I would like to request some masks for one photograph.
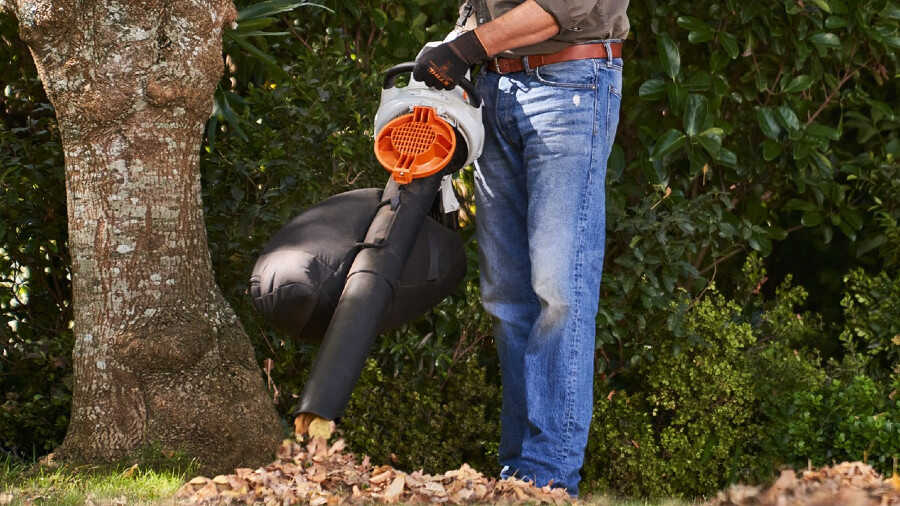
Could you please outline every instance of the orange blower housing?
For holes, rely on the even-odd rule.
[[[447,166],[453,157],[457,144],[456,134],[452,126],[438,115],[432,106],[416,106],[411,113],[402,115],[392,120],[377,134],[374,145],[374,149],[377,160],[390,172],[397,183],[406,184],[416,178],[428,177],[438,172]]]

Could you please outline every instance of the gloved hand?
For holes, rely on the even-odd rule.
[[[448,90],[456,86],[457,82],[464,77],[469,67],[486,60],[488,56],[484,47],[473,30],[465,33],[449,42],[424,50],[417,59],[413,74],[414,78],[433,88]]]

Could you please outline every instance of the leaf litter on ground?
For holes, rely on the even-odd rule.
[[[439,474],[427,474],[420,470],[408,473],[387,465],[374,466],[367,455],[360,460],[346,449],[345,440],[339,439],[331,445],[328,441],[335,429],[334,422],[307,415],[296,420],[298,440],[285,440],[277,451],[277,461],[259,469],[237,468],[234,474],[194,478],[180,488],[176,495],[180,504],[309,504],[313,506],[343,504],[398,503],[511,503],[562,504],[574,502],[564,489],[535,486],[529,482],[514,478],[502,479],[488,478],[468,465]],[[737,484],[719,493],[707,506],[900,506],[900,477],[896,474],[886,480],[869,465],[859,462],[845,462],[834,466],[807,470],[798,475],[794,470],[785,470],[774,483],[767,487]]]
[[[346,450],[344,439],[340,439],[331,444],[322,436],[309,438],[305,441],[285,440],[279,448],[276,461],[259,469],[237,468],[234,474],[193,478],[175,494],[181,504],[307,504],[314,506],[339,504],[402,503],[447,503],[451,504],[528,502],[538,504],[561,504],[573,502],[567,492],[562,488],[538,487],[528,482],[514,478],[502,479],[488,478],[465,463],[458,469],[434,475],[419,470],[411,473],[398,470],[389,465],[373,466],[367,456],[359,460]]]
[[[773,484],[766,488],[756,486],[734,485],[718,494],[707,506],[893,506],[900,505],[900,480],[895,472],[891,478],[885,479],[870,466],[861,462],[844,462],[837,465],[815,469],[808,469],[799,474],[793,470],[784,470]]]

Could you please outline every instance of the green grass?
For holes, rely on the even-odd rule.
[[[598,496],[585,496],[582,503],[588,506],[694,506],[700,503],[688,502],[676,499],[624,499],[614,498],[600,495]]]
[[[174,494],[187,478],[189,470],[156,471],[149,469],[134,468],[131,472],[127,466],[103,468],[80,468],[70,469],[62,467],[53,470],[12,462],[7,459],[0,462],[0,504],[23,505],[30,504],[41,505],[80,506],[92,503],[96,505],[166,505],[175,503]]]

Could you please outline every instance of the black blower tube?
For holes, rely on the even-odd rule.
[[[454,172],[462,167],[468,155],[468,150],[463,137],[457,129],[457,149],[447,167],[436,175],[415,179],[402,186],[390,177],[382,196],[383,205],[379,208],[369,228],[364,241],[367,246],[358,253],[348,273],[346,283],[328,327],[295,413],[311,413],[331,421],[341,415],[348,402],[353,388],[358,380],[367,357],[393,300],[393,287],[397,282],[418,235],[420,227],[435,201],[443,175]]]

